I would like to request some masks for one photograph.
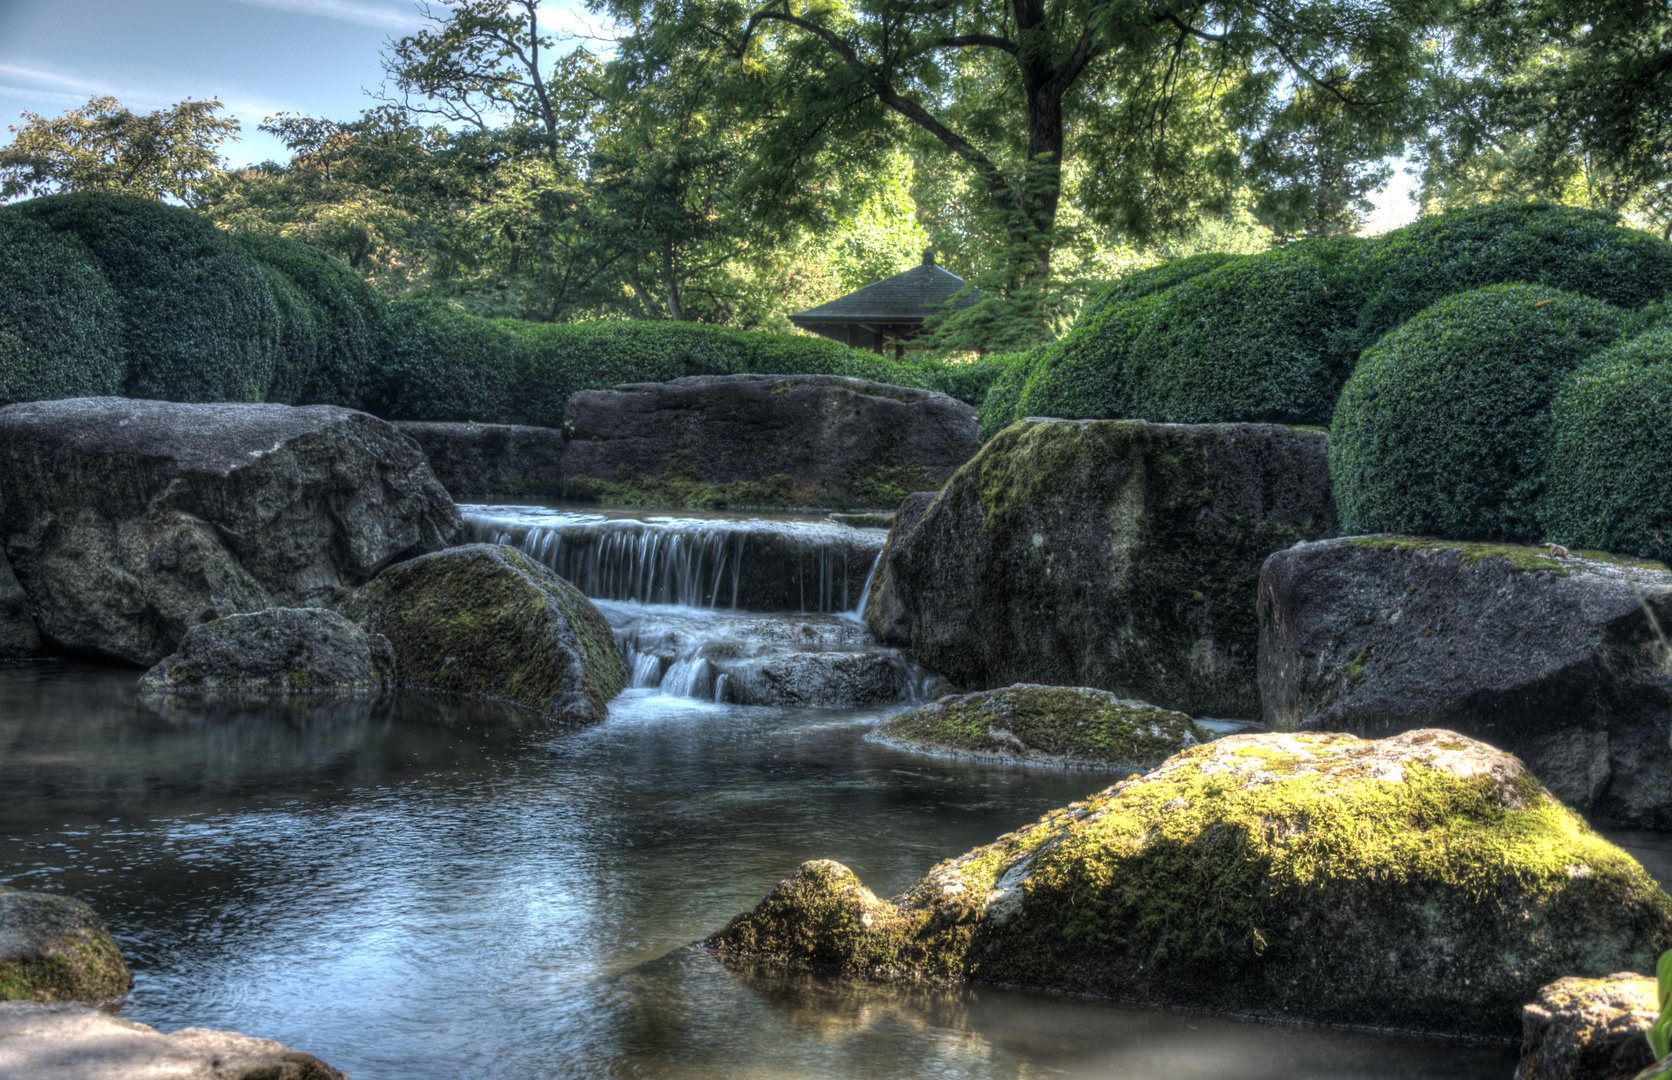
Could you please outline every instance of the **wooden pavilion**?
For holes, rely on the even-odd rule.
[[[907,342],[922,333],[926,319],[943,312],[948,301],[968,284],[964,279],[937,265],[933,251],[925,251],[921,265],[863,287],[851,293],[788,318],[801,329],[853,346],[882,353],[891,345],[897,359],[903,354]],[[958,299],[957,308],[968,308],[979,299],[978,289]]]

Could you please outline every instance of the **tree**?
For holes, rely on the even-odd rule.
[[[220,170],[219,146],[227,139],[237,140],[238,120],[216,115],[223,107],[219,100],[180,102],[168,109],[136,115],[109,95],[92,98],[85,106],[51,118],[24,111],[25,124],[8,128],[15,136],[11,145],[0,149],[0,198],[30,197],[65,191],[116,191],[157,199],[171,198],[190,205],[199,205],[201,187]]]

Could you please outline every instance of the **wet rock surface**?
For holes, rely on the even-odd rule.
[[[132,984],[132,977],[108,929],[93,909],[81,901],[57,895],[0,888],[0,1001],[81,1002],[100,1007],[123,999]]]
[[[890,538],[885,577],[866,617],[881,641],[909,640],[913,656],[960,686],[991,688],[1022,682],[1096,687],[1192,714],[1257,718],[1255,598],[1261,562],[1276,549],[1337,532],[1323,432],[1256,424],[1179,425],[1126,421],[1028,420],[996,435],[915,518],[914,503],[902,507]]]
[[[347,1080],[345,1075],[316,1058],[270,1040],[200,1028],[188,1028],[165,1035],[149,1026],[79,1005],[0,1002],[0,1076],[47,1080]]]
[[[1375,736],[1421,727],[1443,725],[1519,755],[1555,795],[1605,824],[1672,829],[1672,754],[1666,739],[1672,724],[1672,682],[1641,605],[1647,601],[1665,627],[1672,628],[1672,574],[1656,564],[1555,554],[1545,549],[1386,537],[1326,540],[1273,554],[1263,570],[1260,593],[1260,680],[1268,721]]]
[[[173,650],[189,626],[239,612],[324,603],[340,586],[361,584],[395,558],[441,548],[461,526],[457,510],[414,445],[383,420],[337,407],[230,404],[193,405],[111,398],[89,398],[19,404],[0,409],[0,471],[7,485],[0,507],[0,535],[45,639],[149,666]]]
[[[552,428],[498,424],[396,421],[393,426],[420,446],[438,480],[454,498],[513,497],[556,499],[563,495],[563,432]]]
[[[876,728],[871,738],[903,748],[986,759],[1093,767],[1138,772],[1151,770],[1179,751],[1206,741],[1212,736],[1183,714],[1091,688],[1019,684],[999,690],[947,696],[891,718]]]
[[[370,635],[335,611],[318,608],[270,608],[259,612],[234,615],[189,628],[176,652],[158,662],[140,679],[140,690],[189,692],[238,690],[287,693],[368,691],[380,688],[393,674],[393,657],[389,642],[380,635]]]
[[[1523,1042],[1515,1080],[1629,1080],[1655,1061],[1644,1035],[1659,1015],[1656,980],[1625,971],[1600,978],[1565,977],[1541,989],[1536,1000],[1523,1009]]]
[[[1150,774],[1125,781],[937,867],[893,900],[880,900],[837,862],[809,862],[706,944],[722,955],[874,977],[932,977],[1042,987],[1230,1012],[1510,1039],[1520,1034],[1522,1005],[1556,977],[1642,969],[1672,942],[1672,902],[1639,865],[1547,793],[1516,758],[1451,732],[1424,729],[1377,741],[1324,733],[1235,735],[1183,751]]]
[[[624,384],[610,391],[584,391],[572,397],[565,411],[565,427],[572,434],[564,458],[567,497],[681,505],[788,506],[890,508],[909,492],[937,488],[980,447],[976,414],[971,406],[937,393],[830,375],[689,376],[664,383]]]
[[[0,660],[28,656],[40,647],[41,642],[27,597],[12,570],[3,550],[0,550]]]
[[[395,682],[405,687],[507,700],[567,722],[594,722],[606,716],[607,702],[627,684],[627,673],[608,622],[586,596],[541,564],[503,545],[473,544],[445,550],[392,566],[346,599],[339,610],[371,634],[383,635],[392,647]]]
[[[885,543],[872,574],[864,614],[867,624],[879,640],[892,645],[910,647],[912,639],[911,612],[902,600],[900,592],[895,584],[892,570],[895,552],[909,540],[923,519],[924,515],[937,496],[938,492],[920,492],[907,496],[896,513]]]

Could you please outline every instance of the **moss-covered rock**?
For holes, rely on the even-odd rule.
[[[1601,975],[1648,965],[1672,940],[1672,901],[1636,862],[1555,799],[1511,756],[1449,732],[1424,729],[1374,743],[1338,733],[1235,735],[1184,751],[1148,775],[1125,781],[937,867],[892,901],[878,899],[839,863],[810,862],[707,943],[716,952],[861,975],[961,979],[1040,987],[1231,1012],[1505,1038],[1519,1034],[1521,1005],[1560,974]]]
[[[873,587],[866,618],[879,640],[908,641],[914,657],[958,685],[981,690],[1022,682],[1095,687],[1199,716],[1257,718],[1255,597],[1260,565],[1269,554],[1301,540],[1335,535],[1335,516],[1327,477],[1326,436],[1321,432],[1266,425],[1164,425],[1130,421],[1029,421],[1014,425],[988,442],[924,509],[918,521],[902,507]]]
[[[512,702],[565,721],[588,722],[604,718],[608,701],[627,685],[627,671],[607,620],[583,594],[543,565],[502,544],[474,544],[448,549],[391,567],[346,598],[342,612],[371,632],[386,637],[393,648],[396,683],[408,687],[491,698]]]
[[[84,902],[56,895],[0,889],[0,1001],[80,1002],[99,1007],[123,999],[133,982],[119,950],[100,917]]]
[[[267,693],[333,693],[377,690],[393,675],[388,641],[380,635],[370,635],[338,613],[326,609],[278,607],[246,614],[235,614],[189,628],[175,653],[162,659],[141,677],[140,690],[162,692],[257,691]]]
[[[1655,1060],[1645,1035],[1660,1013],[1656,980],[1625,971],[1601,978],[1565,977],[1541,989],[1535,1001],[1524,1007],[1521,1056],[1514,1080],[1630,1080]]]
[[[955,756],[1140,771],[1150,770],[1179,750],[1207,741],[1210,736],[1185,715],[1095,689],[1019,684],[999,690],[941,697],[933,702],[891,718],[874,729],[872,739],[905,748]]]

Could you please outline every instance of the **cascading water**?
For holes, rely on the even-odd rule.
[[[859,707],[923,699],[938,679],[897,650],[878,645],[859,617],[886,533],[816,521],[608,515],[527,507],[462,507],[474,540],[512,545],[552,568],[591,597],[612,624],[630,674],[630,693],[655,693],[735,705]]]

